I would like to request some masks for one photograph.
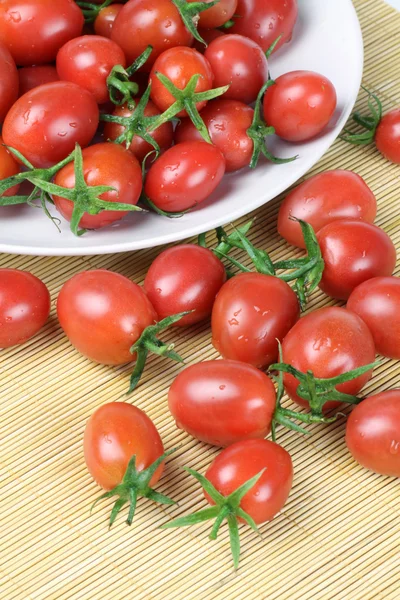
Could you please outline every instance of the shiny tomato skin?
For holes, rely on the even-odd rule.
[[[111,39],[112,30],[114,22],[117,16],[123,7],[123,4],[111,4],[111,5],[104,7],[99,13],[94,23],[94,30],[96,34],[107,38]]]
[[[153,163],[147,175],[145,186],[145,193],[154,204],[163,211],[174,212],[183,211],[193,207],[208,198],[221,181],[225,171],[225,160],[219,149],[209,143],[196,141],[179,144],[169,149]]]
[[[242,273],[232,278],[225,283],[218,294],[212,312],[212,341],[215,348],[224,358],[243,361],[259,368],[267,367],[278,358],[278,340],[282,340],[299,318],[300,314],[299,304],[295,294],[288,284],[277,278],[257,273]]]
[[[164,453],[162,441],[156,427],[148,416],[137,407],[123,402],[112,402],[102,406],[93,413],[86,424],[84,435],[84,457],[89,472],[98,485],[107,490],[111,490],[121,482],[126,471],[130,459],[135,455],[137,471],[141,471],[147,468]],[[155,485],[161,477],[164,466],[163,462],[151,479],[150,486]]]
[[[240,506],[258,525],[271,520],[283,509],[291,490],[293,479],[293,467],[291,458],[288,452],[278,444],[268,440],[257,439],[238,442],[224,449],[214,460],[206,472],[205,476],[223,496],[228,496],[249,480],[264,470],[263,474],[258,481],[242,499]],[[209,503],[214,504],[211,499],[205,492],[205,497]]]
[[[252,40],[241,35],[227,34],[212,41],[206,50],[204,56],[209,61],[214,77],[214,88],[230,85],[229,89],[225,92],[224,97],[237,100],[249,105],[255,101],[261,88],[268,79],[269,75],[268,63],[265,54],[258,44]]]
[[[80,35],[83,29],[84,21],[83,15],[80,9],[73,0],[3,0],[0,4],[0,39],[6,44],[18,66],[29,66],[43,64],[54,61],[59,48],[69,40]]]
[[[125,364],[134,360],[136,356],[130,353],[130,348],[137,340],[147,326],[154,324],[157,317],[154,309],[141,287],[120,274],[105,270],[84,271],[74,276],[63,285],[57,301],[57,312],[60,324],[73,346],[82,354],[94,361],[102,364],[115,365]]]
[[[384,115],[378,126],[375,138],[375,142],[378,149],[388,160],[396,164],[400,164],[400,109],[398,108]]]
[[[16,160],[15,160],[13,156],[3,144],[3,141],[0,135],[0,181],[16,174],[20,171],[20,167]],[[20,185],[16,185],[3,192],[0,197],[17,195]]]
[[[99,122],[99,111],[98,106],[92,94],[73,83],[57,81],[34,88],[16,101],[8,113],[4,122],[2,135],[5,143],[19,151],[37,168],[47,168],[66,158],[74,150],[76,142],[82,147],[88,146],[95,133]]]
[[[18,74],[16,66],[12,56],[7,47],[0,41],[0,125],[4,120],[6,115],[9,110],[18,97],[18,91],[19,85]]]
[[[370,223],[374,222],[377,211],[377,202],[373,193],[362,178],[354,172],[345,170],[335,170],[319,173],[303,182],[292,190],[285,198],[280,207],[278,218],[278,232],[288,243],[301,248],[306,248],[299,223],[289,218],[293,217],[303,220],[311,224],[316,232],[329,223],[340,219],[358,219]]]
[[[319,285],[320,289],[333,298],[346,300],[357,286],[369,279],[379,276],[388,276],[392,274],[396,265],[396,249],[390,237],[380,228],[372,224],[356,220],[343,220],[329,223],[318,232],[317,237],[325,264],[323,275]]]
[[[182,244],[165,250],[154,260],[147,273],[144,283],[144,289],[160,320],[172,315],[188,311],[195,311],[179,320],[175,325],[181,327],[191,325],[202,321],[210,316],[216,295],[226,280],[226,273],[223,263],[209,250],[196,245]]]
[[[37,65],[39,66],[25,67],[18,69],[19,85],[19,96],[23,95],[29,91],[41,85],[54,82],[60,80],[55,66],[49,65]]]
[[[264,373],[252,366],[238,361],[224,360],[201,362],[186,368],[175,379],[169,391],[168,398],[169,409],[178,427],[201,441],[217,446],[228,446],[233,443],[245,439],[264,438],[270,433],[272,417],[275,409],[276,396],[274,384]]]
[[[42,281],[30,273],[14,269],[0,269],[0,348],[6,348],[24,343],[35,335],[44,325],[48,318],[50,311],[50,295],[48,289]]]
[[[325,77],[317,73],[309,71],[293,71],[276,78],[275,83],[267,91],[264,97],[263,107],[264,119],[268,125],[274,127],[277,135],[286,141],[295,142],[302,142],[313,138],[322,132],[329,123],[335,111],[337,103],[336,91],[332,83]]]
[[[356,315],[343,308],[333,307],[327,307],[315,311],[301,318],[284,339],[282,344],[283,362],[288,363],[305,374],[309,369],[318,378],[328,378],[335,377],[349,371],[374,362],[375,358],[375,347],[372,336],[364,322]],[[356,395],[372,377],[372,370],[365,374],[351,381],[337,386],[338,391],[352,395]],[[291,399],[301,406],[308,407],[308,402],[299,397],[296,392],[299,383],[297,379],[290,375],[284,374],[284,383],[286,391]],[[324,409],[329,410],[341,405],[336,401],[326,403]]]
[[[150,44],[154,49],[145,66],[144,70],[149,71],[157,57],[166,50],[178,46],[190,46],[193,40],[192,36],[185,26],[176,7],[171,0],[128,0],[115,19],[110,37],[124,50],[128,64],[130,64],[147,49]]]
[[[84,35],[69,41],[59,49],[56,62],[57,70],[60,79],[74,83],[91,92],[94,96],[98,104],[102,104],[110,100],[107,85],[107,78],[116,65],[126,66],[125,55],[120,47],[110,39],[95,35]]]
[[[238,0],[220,0],[217,4],[200,13],[199,18],[199,26],[202,28],[209,28],[211,29],[219,27],[223,25],[232,18],[236,11]],[[187,0],[189,3],[197,0]],[[213,1],[211,0],[205,0],[208,3]]]
[[[354,408],[348,419],[346,429],[346,444],[354,459],[363,466],[379,474],[395,477],[400,477],[400,389],[394,389],[376,394],[367,398]]]

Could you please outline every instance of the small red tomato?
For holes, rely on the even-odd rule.
[[[400,109],[395,109],[384,116],[380,122],[376,131],[375,142],[378,149],[388,160],[396,164],[400,164]]]
[[[3,144],[3,141],[0,135],[0,181],[7,178],[17,174],[20,170],[20,167],[14,157]],[[7,196],[12,196],[18,194],[19,185],[16,185],[2,193],[0,197]]]
[[[265,438],[270,432],[272,419],[275,409],[276,396],[274,384],[264,373],[249,364],[228,360],[215,360],[217,361],[202,362],[188,367],[181,372],[174,381],[169,391],[168,398],[169,409],[176,422],[177,426],[201,441],[217,446],[226,446],[241,440],[255,438]]]
[[[59,81],[59,77],[56,68],[51,65],[37,65],[39,66],[25,67],[18,69],[19,83],[19,96],[23,95],[32,89],[45,84]]]
[[[364,322],[356,315],[343,308],[329,307],[317,310],[301,318],[286,336],[282,344],[283,362],[291,365],[303,373],[310,371],[318,378],[331,378],[374,362],[375,358],[375,348],[372,336]],[[372,370],[353,380],[337,386],[338,391],[353,395],[357,394],[371,378]],[[284,374],[284,383],[286,391],[291,399],[301,406],[308,407],[308,403],[296,394],[299,381],[291,375]],[[324,411],[341,405],[337,402],[326,402]]]
[[[217,351],[225,358],[247,362],[259,368],[267,367],[278,358],[278,340],[282,340],[299,318],[300,309],[296,295],[287,283],[275,277],[257,273],[242,273],[227,281],[223,286],[217,296],[212,313],[212,342]]]
[[[333,84],[325,77],[317,73],[306,71],[293,71],[276,78],[275,83],[267,91],[264,98],[264,119],[268,125],[274,127],[277,135],[283,139],[292,142],[299,142],[309,140],[322,132],[329,123],[335,111],[337,103],[337,96]]]
[[[235,12],[237,7],[238,0],[219,0],[219,2],[213,6],[199,14],[199,26],[202,28],[208,28],[213,29],[221,26],[231,19]],[[205,0],[206,4],[212,2],[212,0]],[[197,0],[186,0],[189,2],[193,2]]]
[[[355,288],[366,280],[379,276],[388,276],[392,274],[396,264],[396,249],[390,237],[381,229],[372,224],[356,220],[341,220],[330,223],[322,228],[317,235],[325,265],[321,281],[319,285],[320,289],[333,298],[347,299]]]
[[[30,273],[13,269],[0,269],[0,348],[6,348],[24,343],[38,332],[44,325],[48,318],[50,311],[50,297],[48,289],[42,281]]]
[[[147,175],[145,186],[145,192],[149,199],[161,210],[171,212],[183,211],[193,207],[208,198],[220,183],[225,171],[225,160],[219,149],[209,143],[196,141],[183,143],[172,147],[153,163]]]
[[[293,189],[286,197],[281,204],[278,217],[278,232],[288,243],[301,248],[305,248],[304,240],[299,223],[291,218],[292,217],[303,220],[311,224],[315,232],[331,222],[343,219],[359,219],[370,223],[374,222],[377,211],[377,202],[373,193],[362,178],[354,172],[345,170],[336,170],[320,173],[308,179]]]
[[[364,400],[354,408],[347,421],[346,434],[346,444],[354,459],[363,466],[377,473],[394,477],[400,477],[400,389],[396,389],[379,393]]]
[[[105,37],[111,39],[111,34],[114,22],[117,16],[123,7],[123,4],[112,4],[107,6],[100,10],[100,11],[94,22],[94,30],[97,35]]]
[[[18,74],[16,66],[12,56],[7,47],[0,41],[0,124],[3,122],[8,111],[16,100],[18,96],[18,89],[19,85]]]

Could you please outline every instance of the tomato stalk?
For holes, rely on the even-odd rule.
[[[136,106],[132,96],[136,96],[139,90],[139,87],[137,83],[131,81],[130,79],[147,61],[153,49],[152,46],[148,46],[142,54],[133,62],[131,66],[125,69],[122,65],[118,65],[114,66],[106,81],[110,99],[115,105],[120,105],[127,104],[131,110]]]
[[[172,2],[178,10],[182,20],[188,30],[193,36],[198,41],[206,46],[207,44],[198,32],[197,28],[199,20],[200,13],[218,4],[220,0],[214,0],[210,2],[200,2],[202,1],[187,2],[187,0],[172,0]]]
[[[362,127],[365,131],[361,133],[356,133],[344,127],[344,131],[346,135],[341,135],[340,138],[344,141],[357,145],[367,145],[373,142],[374,140],[377,128],[382,118],[383,111],[381,102],[377,95],[373,94],[362,85],[362,89],[368,94],[368,107],[371,114],[363,117],[359,112],[355,112],[352,116],[352,120],[358,125]]]
[[[80,1],[77,0],[76,4],[80,7],[83,15],[85,19],[85,23],[89,24],[94,22],[98,16],[101,10],[107,7],[112,4],[116,0],[104,0],[104,2],[100,4],[94,4],[90,2]],[[124,2],[124,0],[119,0],[119,2]]]

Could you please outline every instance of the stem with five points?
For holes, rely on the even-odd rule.
[[[352,120],[358,125],[364,128],[365,131],[361,133],[356,133],[346,128],[343,129],[345,134],[340,136],[341,139],[355,145],[368,145],[374,141],[377,128],[382,118],[383,111],[381,102],[377,95],[373,94],[362,85],[362,89],[368,94],[368,107],[371,114],[363,117],[359,112],[355,112],[352,116]]]
[[[153,49],[152,46],[148,46],[142,54],[133,62],[131,66],[125,69],[122,65],[115,65],[107,78],[107,86],[111,101],[116,105],[120,105],[127,104],[130,109],[133,110],[135,106],[135,101],[132,97],[138,95],[139,87],[137,83],[131,81],[130,79],[147,61]]]

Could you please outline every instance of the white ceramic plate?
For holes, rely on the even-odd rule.
[[[263,161],[255,171],[246,170],[226,176],[215,194],[197,209],[178,219],[170,219],[153,214],[132,214],[119,223],[104,230],[89,232],[77,239],[69,230],[69,224],[63,221],[61,234],[42,211],[28,206],[7,207],[0,210],[0,251],[17,254],[46,255],[89,255],[121,252],[159,245],[183,239],[227,223],[263,205],[284,191],[306,173],[323,155],[339,134],[350,114],[355,102],[361,81],[363,65],[363,44],[358,20],[351,0],[299,0],[300,15],[292,43],[283,47],[271,60],[271,73],[274,78],[285,72],[298,69],[308,69],[322,73],[332,81],[338,93],[338,108],[328,131],[318,138],[307,143],[291,145],[276,139],[269,140],[270,147],[277,156],[288,157],[298,153],[299,157],[295,162],[282,165],[274,165]]]

